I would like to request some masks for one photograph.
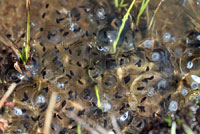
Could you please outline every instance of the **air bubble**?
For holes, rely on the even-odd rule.
[[[195,82],[200,83],[200,77],[196,75],[191,75],[191,77]]]
[[[151,40],[145,40],[144,43],[143,43],[146,48],[150,48],[152,45],[153,44]]]
[[[191,84],[191,88],[195,90],[198,89],[198,83],[196,82],[192,82]]]
[[[22,81],[24,80],[25,76],[25,75],[20,74],[16,76]]]
[[[56,100],[58,103],[61,99],[61,96],[57,96]]]
[[[106,112],[110,110],[111,109],[111,105],[108,101],[108,103],[102,103],[102,107],[104,112]]]
[[[165,33],[163,37],[163,41],[166,42],[168,42],[170,40],[171,36],[171,34],[169,33]]]
[[[158,83],[158,86],[157,84],[159,91],[161,89],[165,89],[166,88],[168,83],[167,80],[163,79],[164,80],[160,80]]]
[[[36,99],[36,104],[41,104],[46,102],[46,100],[44,96],[43,95],[39,95]]]
[[[152,60],[154,61],[158,61],[160,58],[160,54],[158,52],[154,52],[152,55]]]
[[[154,94],[154,88],[152,88],[148,91],[147,96],[152,97]]]
[[[122,115],[119,119],[119,120],[123,122],[127,120],[129,113],[128,111]]]
[[[101,8],[97,9],[97,13],[96,11],[98,17],[102,20],[105,19],[106,15],[106,13],[104,9],[105,8]]]
[[[200,6],[200,0],[199,0],[195,3],[199,6]]]
[[[109,45],[110,44],[112,43],[116,40],[117,36],[117,32],[115,31],[107,31],[107,36]]]
[[[175,101],[171,101],[168,108],[169,111],[177,111],[178,109],[178,103]]]
[[[200,35],[198,35],[197,37],[197,41],[198,39],[200,42]],[[200,2],[200,1],[199,0],[199,2]]]
[[[100,48],[98,45],[97,49],[100,51],[105,52],[107,52],[111,49],[107,46],[103,46],[105,47],[100,46]]]
[[[21,109],[17,107],[14,107],[13,109],[13,113],[18,116],[21,116],[23,114]]]
[[[70,25],[69,30],[73,32],[75,29],[75,27],[78,27],[78,24],[74,22],[70,23]]]
[[[191,69],[193,66],[193,62],[189,61],[187,64],[187,69]]]
[[[185,96],[188,94],[188,90],[184,89],[182,89],[181,92],[182,95]]]
[[[65,85],[64,83],[60,82],[58,82],[57,87],[63,89],[64,89]]]
[[[176,41],[176,37],[172,37],[171,39],[175,44]]]

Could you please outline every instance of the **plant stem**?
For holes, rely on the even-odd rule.
[[[154,12],[153,16],[149,24],[148,29],[149,30],[150,30],[153,23],[155,17],[161,5],[164,0],[161,0],[158,5],[155,11]]]
[[[118,5],[118,0],[115,0],[115,7],[118,8],[119,4]]]
[[[81,134],[81,126],[82,125],[78,124],[77,129],[77,134]]]
[[[97,86],[95,85],[94,89],[95,87],[95,91],[97,99],[97,104],[98,108],[102,109],[100,108],[102,108],[99,94]]]
[[[128,16],[131,10],[132,9],[135,2],[135,0],[133,0],[130,6],[127,11],[122,20],[122,23],[119,30],[118,35],[116,39],[113,44],[113,52],[110,52],[114,54],[116,53],[116,48],[119,40],[122,32],[124,28],[126,22],[128,18]]]
[[[30,39],[30,0],[26,0],[26,8],[27,22],[27,38],[26,51],[26,63],[29,57],[30,45],[30,43],[29,45]]]
[[[145,10],[150,0],[143,0],[142,3],[140,10],[137,16],[136,24],[138,27],[139,21],[141,16]]]

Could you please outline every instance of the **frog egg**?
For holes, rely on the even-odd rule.
[[[166,42],[168,42],[170,40],[171,36],[171,34],[169,33],[165,33],[163,37],[163,41]]]
[[[152,60],[154,61],[158,61],[160,58],[160,54],[158,52],[154,52],[152,55]]]
[[[153,44],[151,40],[145,40],[143,44],[146,48],[150,48],[152,45]]]
[[[178,109],[178,105],[177,101],[171,101],[168,108],[169,111],[177,111]]]
[[[187,69],[191,69],[193,66],[193,62],[189,61],[187,64]]]
[[[198,89],[198,83],[196,82],[192,82],[191,84],[191,88],[195,90]]]
[[[13,113],[18,116],[21,116],[23,114],[21,109],[17,107],[14,107],[13,109]]]
[[[47,102],[46,101],[45,97],[42,95],[38,95],[40,96],[37,96],[36,100],[36,104],[39,104]]]
[[[183,89],[180,91],[183,96],[186,96],[188,94],[188,90],[187,89]]]
[[[128,111],[122,115],[119,119],[119,120],[123,122],[127,120],[129,115],[129,112]]]

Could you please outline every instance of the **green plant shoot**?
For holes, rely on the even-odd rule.
[[[119,5],[118,0],[115,0],[115,6],[117,9]]]
[[[136,25],[138,26],[139,25],[139,21],[141,16],[145,10],[147,6],[150,1],[151,0],[143,0],[142,3],[141,7],[140,8],[139,12],[137,16]]]
[[[176,121],[172,122],[171,133],[172,134],[176,134],[176,122],[174,122]]]
[[[190,127],[185,124],[183,124],[183,128],[186,134],[194,134],[194,133],[191,129]]]
[[[133,0],[127,11],[122,20],[122,24],[121,25],[116,39],[113,44],[113,52],[110,52],[114,54],[116,53],[116,48],[119,40],[122,32],[124,28],[126,22],[128,18],[128,16],[130,13],[131,9],[132,9],[135,2],[135,0]]]
[[[151,28],[155,17],[163,1],[164,0],[160,0],[160,1],[156,9],[155,10],[151,20],[148,26],[148,30],[152,29]]]
[[[79,123],[77,126],[77,134],[81,134],[81,125]]]
[[[30,43],[29,45],[30,39],[30,0],[26,0],[26,8],[27,22],[27,37],[26,46],[24,43],[22,47],[22,52],[18,51],[19,56],[20,54],[20,59],[21,59],[24,65],[26,65],[29,58],[30,48]]]
[[[168,118],[165,119],[166,123],[167,121],[168,126],[171,126],[171,115],[168,115]]]
[[[97,104],[98,108],[102,109],[100,98],[97,86],[95,85],[94,89],[95,87],[95,91],[97,99]]]
[[[97,104],[98,108],[102,109],[101,108],[101,103],[99,94],[97,86],[95,85],[94,87],[97,99]],[[90,69],[88,69],[88,74],[91,80],[94,81],[93,77],[91,75]],[[91,61],[90,59],[90,63],[91,65]]]

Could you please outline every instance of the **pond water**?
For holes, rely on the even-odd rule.
[[[14,108],[6,107],[0,112],[1,118],[5,118],[10,122],[5,132],[12,133],[41,133],[43,129],[46,111],[51,93],[55,91],[58,95],[56,100],[51,127],[51,134],[73,134],[77,133],[77,124],[72,118],[68,117],[67,112],[74,112],[81,118],[90,123],[94,123],[100,125],[108,131],[113,129],[113,125],[111,119],[111,114],[115,115],[118,124],[121,132],[127,134],[151,133],[151,131],[146,129],[150,122],[162,122],[172,114],[174,118],[178,116],[183,118],[183,114],[189,115],[188,105],[194,106],[200,97],[199,87],[200,67],[200,0],[150,0],[146,9],[140,18],[139,25],[136,25],[137,16],[141,5],[142,0],[137,0],[130,14],[117,44],[117,51],[115,54],[111,53],[114,42],[117,38],[123,17],[132,1],[128,0],[123,2],[128,5],[124,7],[115,7],[114,0],[31,0],[31,53],[30,64],[22,68],[23,74],[14,69],[14,64],[17,60],[11,49],[6,47],[0,37],[0,79],[1,97],[4,94],[8,86],[13,82],[17,82],[18,85],[16,89],[8,99],[16,104]],[[20,50],[26,39],[26,10],[25,1],[5,0],[0,0],[0,33],[13,42]],[[160,128],[153,126],[152,133],[156,134],[160,132],[170,133],[170,126],[163,127],[162,124]],[[99,108],[98,104],[97,89],[100,97],[102,109]],[[196,133],[200,133],[198,127],[191,129]],[[178,132],[182,133],[184,131],[180,124]],[[148,30],[153,15],[155,15],[152,25]],[[86,129],[82,129],[83,134],[90,133]],[[198,119],[195,123],[199,124]],[[190,124],[185,123],[190,127]]]

